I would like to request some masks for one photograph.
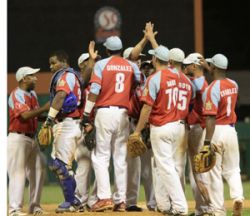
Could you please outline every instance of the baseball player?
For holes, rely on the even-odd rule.
[[[141,111],[140,118],[134,133],[140,133],[144,127],[146,122],[149,121],[150,125],[150,136],[155,162],[165,189],[168,193],[171,200],[171,209],[169,209],[169,214],[178,215],[187,215],[187,204],[178,174],[176,170],[173,155],[176,143],[176,137],[178,136],[179,120],[177,109],[177,99],[178,91],[179,75],[177,70],[168,68],[169,54],[169,50],[161,45],[152,50],[149,51],[149,54],[153,55],[152,61],[155,68],[156,72],[149,77],[145,88],[143,92],[142,101],[145,102]],[[150,30],[150,41],[153,47],[155,39]]]
[[[204,106],[203,112],[206,116],[205,131],[205,138],[204,145],[216,145],[217,152],[216,153],[216,166],[208,172],[210,178],[213,183],[211,188],[212,192],[210,196],[215,209],[215,215],[223,216],[227,214],[224,207],[224,201],[223,178],[226,180],[229,185],[230,191],[230,197],[234,200],[233,211],[233,216],[240,216],[242,211],[243,201],[243,189],[241,180],[239,162],[240,164],[237,133],[235,129],[235,124],[237,119],[235,110],[238,94],[238,86],[236,82],[226,77],[226,72],[228,65],[228,59],[223,54],[217,54],[205,61],[210,62],[210,70],[214,80],[207,88],[203,95]]]
[[[137,200],[139,195],[140,185],[140,179],[142,179],[143,184],[145,193],[147,209],[151,210],[155,210],[156,204],[153,187],[152,177],[151,160],[152,150],[150,149],[144,154],[140,157],[133,158],[128,156],[127,160],[128,162],[128,179],[127,194],[126,207],[127,205],[126,211],[142,211],[143,209],[137,206]],[[130,130],[133,132],[135,128],[135,125],[138,119],[142,105],[140,101],[140,97],[142,96],[142,92],[145,84],[145,79],[141,84],[136,87],[133,92],[130,101],[131,106],[129,115],[130,117]],[[132,52],[134,53],[138,46],[130,47],[126,49],[123,53],[123,57],[126,59],[130,59],[130,56]],[[141,63],[140,57],[145,55],[138,52],[139,54],[137,61],[133,61],[140,67]]]
[[[25,183],[26,176],[29,182],[29,213],[40,214],[44,213],[40,205],[41,192],[44,181],[44,177],[45,171],[39,148],[34,139],[38,124],[38,119],[42,113],[48,111],[49,107],[49,102],[40,108],[38,102],[37,96],[34,90],[37,81],[36,74],[40,69],[36,69],[29,67],[20,67],[16,73],[16,79],[18,83],[18,87],[11,92],[8,102],[9,110],[9,129],[7,151],[8,155],[7,164],[7,168],[9,179],[9,215],[13,216],[26,215],[26,214],[22,212]]]
[[[57,213],[66,212],[73,212],[78,210],[81,205],[81,203],[74,195],[76,184],[72,167],[72,162],[74,159],[76,149],[82,136],[82,134],[79,126],[81,113],[80,108],[82,95],[81,88],[81,79],[80,74],[73,69],[69,67],[68,56],[64,51],[55,51],[50,56],[49,61],[51,70],[54,74],[51,80],[50,91],[51,105],[45,125],[53,125],[53,132],[54,138],[52,151],[51,155],[52,159],[49,163],[49,167],[59,178],[65,201],[61,204],[60,204],[56,210]],[[64,104],[71,95],[72,98],[69,103],[76,104],[72,110],[64,109]]]
[[[193,159],[194,155],[198,153],[203,144],[203,140],[202,136],[203,130],[201,126],[205,121],[205,116],[203,116],[202,111],[203,104],[202,99],[202,95],[208,85],[203,72],[203,66],[201,63],[203,56],[198,53],[191,53],[185,58],[183,62],[186,74],[191,77],[191,79],[195,87],[196,96],[191,102],[192,109],[186,118],[189,126],[188,141],[189,164],[190,164],[189,176],[192,189],[195,201],[196,201],[195,212],[196,215],[200,215],[205,214],[212,215],[214,210],[210,198],[210,194],[209,190],[211,183],[210,179],[208,178],[207,173],[195,174],[194,175],[192,167],[193,165]]]
[[[137,65],[124,59],[120,56],[122,49],[122,43],[119,37],[115,36],[110,36],[104,44],[110,57],[104,59],[99,61],[95,64],[94,71],[91,80],[91,87],[87,102],[86,103],[83,116],[82,125],[85,126],[89,124],[89,114],[95,105],[97,109],[95,120],[96,134],[96,147],[91,156],[97,183],[97,195],[99,200],[92,206],[91,211],[100,211],[112,208],[113,204],[111,198],[110,180],[108,167],[111,155],[113,159],[115,180],[115,190],[113,194],[114,211],[125,211],[126,205],[127,171],[127,161],[126,163],[127,149],[126,143],[129,133],[129,121],[127,112],[131,88],[134,81],[139,82],[141,77],[141,73]]]

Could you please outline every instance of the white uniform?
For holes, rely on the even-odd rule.
[[[91,82],[92,83],[90,92],[99,96],[98,97],[96,103],[97,110],[95,118],[96,134],[96,147],[93,151],[91,156],[97,183],[97,195],[99,199],[110,199],[111,197],[110,179],[108,170],[111,156],[112,155],[114,167],[115,182],[115,191],[113,194],[113,202],[118,205],[118,204],[126,202],[127,178],[127,163],[126,159],[127,155],[127,148],[126,144],[129,133],[129,122],[127,108],[128,110],[129,96],[132,85],[132,80],[140,81],[140,72],[138,67],[134,64],[120,57],[112,56],[111,57],[98,61],[95,66]]]
[[[220,151],[216,153],[216,166],[208,172],[210,178],[212,183],[210,188],[211,192],[211,201],[214,207],[216,216],[227,215],[224,206],[224,201],[223,178],[229,183],[230,195],[234,202],[243,202],[243,189],[241,180],[239,162],[240,162],[239,155],[239,151],[237,133],[234,126],[237,118],[235,112],[235,108],[238,95],[238,86],[235,81],[226,78],[224,79],[213,81],[206,90],[203,96],[204,106],[204,114],[206,115],[215,116],[216,120],[214,133],[212,137],[211,143],[216,145]]]
[[[26,176],[29,182],[29,213],[33,213],[38,208],[40,208],[40,201],[45,172],[45,166],[38,146],[34,139],[34,137],[37,127],[37,119],[35,118],[24,121],[20,121],[20,116],[23,112],[38,108],[39,107],[35,91],[27,92],[17,87],[11,94],[9,98],[9,105],[10,121],[9,132],[7,142],[7,152],[8,156],[7,161],[7,168],[9,179],[9,212],[11,213],[22,209],[25,184]]]

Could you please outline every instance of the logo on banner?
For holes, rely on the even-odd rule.
[[[106,38],[110,37],[111,36],[120,36],[121,34],[120,30],[121,26],[121,16],[118,10],[112,7],[102,7],[96,12],[94,20],[95,28],[95,34],[96,42],[101,43],[105,42]]]

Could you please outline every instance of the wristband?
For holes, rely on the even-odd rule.
[[[50,117],[54,119],[59,112],[59,111],[55,109],[52,107],[50,107],[48,115],[48,117]]]
[[[92,110],[95,104],[96,103],[88,100],[87,99],[85,106],[84,113],[91,113]]]

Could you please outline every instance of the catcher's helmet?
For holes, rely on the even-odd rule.
[[[64,101],[63,105],[61,109],[62,113],[70,113],[76,110],[77,106],[77,98],[73,92],[69,92],[71,93],[67,95]]]

